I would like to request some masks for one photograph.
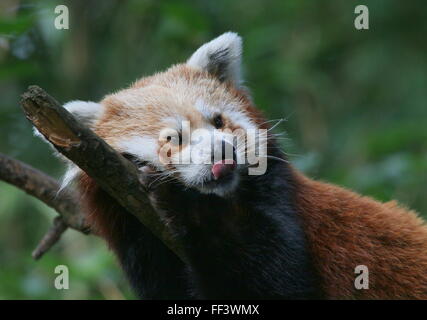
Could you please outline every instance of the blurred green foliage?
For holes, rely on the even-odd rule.
[[[370,11],[370,30],[359,31],[354,28],[354,8],[360,1],[263,0],[171,1],[56,0],[40,1],[2,0],[0,6],[0,151],[30,164],[56,177],[60,176],[62,167],[46,145],[35,138],[19,107],[19,96],[29,84],[38,84],[63,102],[74,99],[99,100],[105,94],[126,86],[139,77],[164,69],[172,64],[184,61],[198,46],[223,32],[233,30],[244,37],[244,72],[247,86],[252,90],[255,101],[270,119],[287,118],[279,130],[287,132],[283,146],[293,162],[310,176],[342,185],[384,201],[394,198],[427,216],[427,40],[426,4],[420,1],[381,0],[366,1]],[[55,213],[44,205],[12,187],[0,181],[0,298],[27,299],[114,299],[133,297],[114,258],[100,239],[69,231],[61,242],[38,263],[30,258],[31,251],[48,227]],[[61,263],[70,268],[70,290],[54,290],[54,267]],[[55,5],[66,4],[70,11],[70,30],[54,29]]]

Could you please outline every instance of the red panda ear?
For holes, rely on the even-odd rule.
[[[87,101],[74,100],[76,101],[71,101],[63,105],[63,107],[81,122],[88,127],[92,128],[98,119],[102,116],[104,109],[103,104]]]
[[[238,86],[241,82],[241,64],[242,42],[241,37],[232,32],[227,32],[200,47],[190,58],[187,62],[189,66],[207,71],[218,78],[221,82],[228,81]]]

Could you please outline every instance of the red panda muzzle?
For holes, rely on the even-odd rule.
[[[236,162],[233,160],[221,160],[213,164],[213,165],[211,170],[215,180],[217,180],[223,177],[228,175],[235,170],[236,166]]]

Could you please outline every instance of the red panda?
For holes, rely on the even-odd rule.
[[[417,215],[393,202],[381,203],[334,185],[312,180],[296,170],[280,150],[268,122],[255,107],[247,90],[243,87],[240,73],[242,40],[237,34],[229,32],[203,45],[185,63],[173,66],[164,72],[143,78],[124,90],[108,95],[99,103],[74,101],[64,106],[137,166],[149,186],[151,203],[175,237],[183,243],[189,262],[184,264],[137,220],[110,197],[89,177],[71,164],[64,178],[64,185],[76,180],[88,212],[88,220],[94,232],[104,237],[114,251],[137,294],[146,299],[239,298],[258,299],[427,299],[427,227]],[[265,160],[265,168],[256,174],[248,174],[256,167],[245,158],[255,145],[265,147],[266,152],[257,156],[259,160]],[[238,145],[234,132],[261,131],[265,132],[257,143]],[[369,273],[369,285],[366,290],[355,287],[355,268],[360,265],[366,266]],[[187,126],[193,130],[202,129],[201,137],[208,135],[208,139],[193,139]],[[224,157],[226,147],[231,151]]]

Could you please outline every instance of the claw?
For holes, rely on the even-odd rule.
[[[148,190],[146,191],[150,191],[151,188],[154,180],[153,173],[157,172],[151,167],[152,166],[146,165],[144,166],[143,166],[138,169],[140,173],[139,176],[139,180],[142,185]]]

